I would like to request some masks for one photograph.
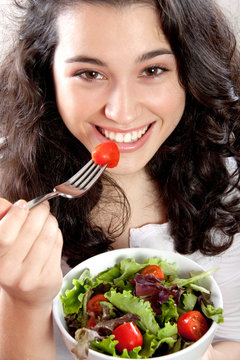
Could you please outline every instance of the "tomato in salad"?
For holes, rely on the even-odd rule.
[[[86,327],[86,328],[90,328],[95,326],[96,324],[96,322],[92,316],[91,316],[88,321]]]
[[[124,323],[116,328],[113,332],[113,335],[115,335],[115,339],[113,340],[118,340],[118,345],[117,343],[116,348],[121,354],[125,348],[128,352],[133,350],[135,347],[142,346],[143,342],[143,338],[141,333],[137,326],[132,322],[126,322],[128,323]]]
[[[150,265],[148,266],[141,271],[141,274],[144,275],[154,275],[156,278],[161,279],[165,279],[165,276],[161,268],[157,265]]]
[[[181,315],[178,320],[177,323],[178,333],[184,338],[192,341],[196,341],[200,339],[207,331],[208,330],[208,326],[207,322],[205,318],[200,312],[195,310],[196,311],[191,311]]]
[[[119,161],[120,155],[118,147],[116,143],[109,141],[111,142],[105,142],[100,144],[95,147],[92,153],[92,158],[94,162],[100,165],[106,165],[107,163],[107,167],[112,168],[116,167]]]
[[[90,299],[87,304],[87,312],[91,314],[93,313],[96,318],[99,314],[100,315],[102,309],[101,308],[101,304],[99,303],[104,301],[108,302],[108,299],[103,295],[105,294],[97,294]]]

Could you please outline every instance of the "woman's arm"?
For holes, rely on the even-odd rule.
[[[56,360],[56,352],[52,326],[51,305],[45,305],[36,307],[32,307],[29,305],[19,304],[2,291],[0,294],[0,329],[1,333],[0,342],[0,356],[1,360],[17,360],[22,359],[41,360],[45,359],[52,360]]]
[[[62,277],[61,266],[62,236],[56,220],[50,213],[48,204],[42,204],[29,211],[26,202],[21,201],[13,205],[0,198],[0,315],[0,360],[56,360],[56,353],[52,323],[52,300],[56,295],[61,285]]]
[[[209,347],[208,351],[207,351],[201,359],[202,360],[239,360],[240,358],[240,343],[232,341],[225,341],[223,342],[218,342]]]

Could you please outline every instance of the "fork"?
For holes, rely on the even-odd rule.
[[[95,183],[100,177],[107,166],[107,164],[103,165],[105,166],[98,165],[91,159],[86,165],[81,168],[78,172],[65,182],[59,185],[55,186],[52,192],[35,198],[28,202],[29,210],[44,201],[60,196],[67,198],[75,198],[83,196]]]

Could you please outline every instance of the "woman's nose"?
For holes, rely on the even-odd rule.
[[[140,116],[141,112],[141,106],[140,102],[137,97],[136,92],[132,88],[132,87],[126,84],[122,84],[124,85],[119,85],[114,87],[110,92],[108,96],[107,102],[105,106],[105,116],[109,119],[119,123],[126,123],[126,124],[130,123]]]

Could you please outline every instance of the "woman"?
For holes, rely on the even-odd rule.
[[[239,240],[233,236],[238,233],[240,216],[238,191],[239,167],[239,57],[234,39],[222,15],[213,2],[204,0],[115,1],[111,0],[71,1],[60,0],[42,1],[28,0],[22,10],[24,15],[15,47],[6,59],[1,75],[1,127],[3,142],[1,148],[1,194],[0,211],[2,219],[0,225],[0,284],[2,288],[0,300],[2,336],[0,350],[0,358],[4,360],[24,358],[39,359],[56,359],[51,319],[51,301],[58,291],[61,280],[60,260],[63,234],[63,259],[73,266],[88,257],[112,248],[139,246],[164,247],[189,256],[207,268],[217,265],[220,269],[216,277],[223,292],[225,305],[225,324],[218,330],[216,341],[201,360],[238,359],[240,352],[239,337],[240,317],[239,305],[236,300],[240,292],[238,261],[240,250]],[[61,199],[51,200],[51,214],[48,204],[42,204],[29,211],[25,201],[46,192],[72,175],[90,158],[90,153],[96,145],[110,139],[117,143],[121,154],[119,166],[109,170],[87,195],[80,199],[71,200]],[[24,328],[24,338],[19,336]]]

